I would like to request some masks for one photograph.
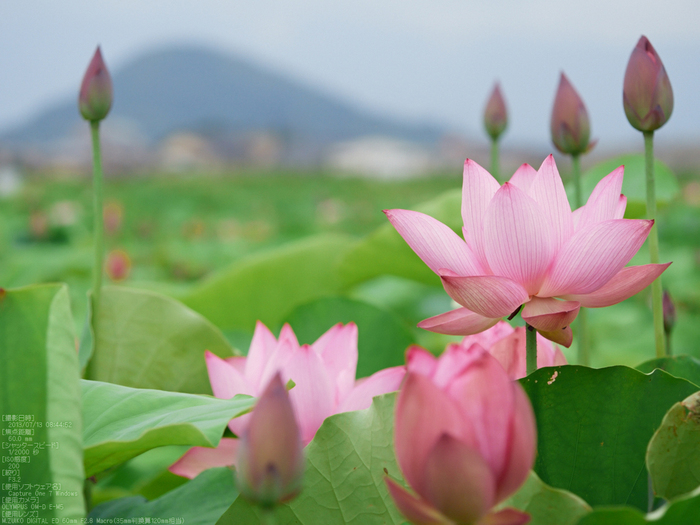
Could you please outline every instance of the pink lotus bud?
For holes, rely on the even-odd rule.
[[[519,384],[510,380],[506,372],[496,360],[476,343],[467,349],[453,344],[437,359],[426,352],[423,356],[409,355],[409,373],[398,398],[395,419],[395,445],[398,462],[406,480],[415,492],[415,496],[387,477],[390,492],[398,507],[405,516],[418,523],[477,523],[490,513],[493,507],[516,491],[525,480],[534,462],[536,449],[536,428],[534,416],[528,398]],[[525,524],[530,517],[511,508],[497,515],[486,518],[483,523]],[[412,366],[411,360],[421,365]]]
[[[102,57],[100,48],[98,47],[87,69],[82,82],[79,95],[79,110],[84,119],[92,122],[101,120],[105,118],[111,109],[113,98],[113,91],[111,78]]]
[[[639,131],[653,131],[664,125],[671,115],[673,108],[673,94],[669,79],[660,58],[647,38],[642,36],[631,54],[625,74],[623,92],[623,102],[625,113],[631,125]]]
[[[507,112],[504,99],[501,92],[499,83],[496,83],[486,106],[484,113],[484,126],[491,139],[495,141],[503,133],[507,126]]]
[[[668,291],[664,290],[663,295],[663,316],[664,328],[666,335],[670,334],[675,324],[676,320],[676,311],[675,306],[671,297]]]
[[[589,117],[583,101],[565,75],[561,73],[560,81],[554,103],[551,119],[551,129],[552,141],[560,152],[571,155],[578,155],[585,152],[589,149],[590,129]]]
[[[126,279],[129,275],[132,266],[130,257],[125,251],[117,249],[118,250],[113,250],[108,253],[105,263],[105,269],[108,276],[112,281],[121,281]]]
[[[237,480],[240,492],[249,499],[264,507],[270,507],[293,498],[301,491],[304,468],[304,459],[300,428],[297,423],[289,396],[283,384],[279,372],[273,376],[252,412],[249,425],[240,442],[237,461]]]

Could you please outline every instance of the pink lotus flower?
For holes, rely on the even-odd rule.
[[[415,252],[441,279],[446,292],[463,307],[422,321],[418,326],[435,332],[456,335],[468,335],[480,332],[496,324],[500,318],[514,314],[522,307],[521,317],[548,339],[568,347],[572,340],[570,325],[577,315],[580,307],[601,307],[613,305],[639,292],[660,275],[670,264],[653,264],[624,268],[646,239],[653,221],[623,219],[627,199],[620,193],[623,179],[623,167],[618,168],[599,182],[585,205],[572,212],[554,160],[550,154],[537,172],[526,163],[502,186],[483,168],[469,158],[465,163],[462,208],[464,240],[445,225],[425,214],[406,210],[385,210],[390,221]]]
[[[496,513],[490,512],[493,507],[516,491],[525,480],[534,462],[536,450],[536,423],[529,400],[519,384],[511,381],[501,365],[478,344],[467,348],[455,345],[450,347],[437,359],[426,351],[415,347],[408,352],[408,375],[398,398],[395,419],[395,445],[398,462],[404,477],[416,494],[411,493],[390,478],[385,478],[392,498],[403,515],[415,524],[486,524],[519,525],[529,522],[529,516],[512,508]]]
[[[499,321],[495,326],[483,332],[465,337],[457,346],[466,350],[476,343],[487,350],[497,360],[506,371],[511,380],[516,380],[526,376],[526,331],[525,327],[514,328],[504,321]],[[537,368],[566,365],[567,361],[560,349],[539,334],[537,334]]]
[[[398,390],[405,374],[404,366],[384,369],[367,378],[355,380],[358,355],[357,343],[358,333],[355,323],[335,325],[311,345],[300,345],[290,326],[284,324],[278,340],[262,323],[258,322],[247,357],[235,357],[223,359],[207,351],[206,362],[214,396],[227,400],[240,393],[258,397],[273,376],[279,371],[284,382],[292,381],[296,384],[289,394],[299,425],[304,446],[310,442],[325,418],[337,413],[369,408],[374,396]],[[233,465],[236,453],[236,440],[224,438],[217,449],[195,447],[169,469],[176,474],[192,478],[207,467]],[[238,436],[242,436],[249,424],[251,413],[231,420],[228,427]]]

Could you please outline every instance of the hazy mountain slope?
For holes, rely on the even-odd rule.
[[[126,119],[136,124],[138,129],[146,138],[155,141],[175,131],[192,130],[217,133],[263,130],[274,131],[286,136],[329,142],[371,134],[380,134],[425,142],[435,141],[443,131],[436,127],[412,125],[362,111],[347,103],[240,59],[207,49],[190,47],[167,49],[146,54],[113,73],[115,100],[111,117]],[[6,142],[17,144],[52,141],[68,134],[79,122],[76,100],[68,100],[49,109],[23,125],[7,131],[0,139]]]

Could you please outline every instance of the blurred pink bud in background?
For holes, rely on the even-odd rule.
[[[664,290],[663,295],[663,318],[664,330],[667,335],[668,336],[672,331],[676,321],[676,309],[674,303],[670,294],[667,290]]]
[[[484,113],[484,125],[487,132],[491,139],[495,141],[505,130],[507,126],[507,111],[504,99],[500,89],[500,84],[496,82],[488,101]]]
[[[105,270],[109,278],[113,281],[121,281],[127,279],[130,273],[132,265],[130,257],[124,250],[117,249],[109,252],[107,255],[105,263]]]
[[[415,346],[407,354],[408,375],[398,398],[395,419],[395,445],[398,462],[405,479],[416,494],[411,493],[389,477],[385,478],[391,495],[402,514],[414,523],[448,523],[471,524],[486,522],[508,525],[519,525],[529,522],[529,516],[511,508],[489,515],[493,507],[515,492],[526,479],[535,459],[536,449],[536,423],[530,403],[521,386],[511,380],[496,359],[476,343],[468,348],[453,344],[438,358]]]
[[[571,325],[581,307],[601,307],[613,305],[641,291],[662,273],[670,263],[625,267],[646,239],[653,221],[623,219],[627,200],[621,193],[624,168],[618,168],[599,182],[584,206],[572,212],[563,184],[551,154],[537,171],[524,163],[502,187],[486,170],[470,159],[465,162],[462,205],[463,239],[446,225],[423,213],[406,210],[385,210],[389,220],[418,256],[439,276],[448,295],[463,307],[422,321],[418,326],[435,332],[453,335],[472,335],[494,326],[500,318],[512,315],[522,306],[521,317],[546,338],[567,347],[572,343]]]
[[[670,117],[672,112],[674,103],[673,94],[669,78],[659,56],[647,38],[643,35],[639,40],[630,57],[625,74],[623,90],[623,103],[626,116],[631,125],[639,131],[653,131],[664,125]]]
[[[100,48],[98,46],[83,78],[80,90],[78,103],[80,112],[84,119],[91,121],[99,121],[105,118],[111,109],[113,98],[113,91],[111,78],[102,57]]]
[[[248,427],[242,436],[238,448],[236,467],[237,472],[236,481],[242,495],[264,507],[271,507],[295,497],[301,490],[304,467],[304,455],[300,432],[288,394],[278,372],[272,378],[253,409]]]
[[[561,73],[560,81],[555,98],[551,119],[551,135],[553,143],[560,152],[571,155],[578,155],[589,150],[590,126],[588,114],[583,101],[564,73]]]
[[[292,381],[296,384],[289,394],[301,432],[303,446],[310,442],[325,419],[334,414],[368,408],[375,396],[398,390],[405,375],[405,366],[384,369],[366,378],[355,380],[358,357],[358,332],[355,323],[335,325],[311,345],[300,345],[291,327],[285,323],[278,340],[261,322],[258,321],[247,357],[221,358],[206,351],[206,362],[214,396],[227,400],[238,394],[259,396],[270,378],[279,372],[284,382]],[[173,472],[184,477],[193,477],[206,468],[230,464],[233,449],[226,444],[219,457],[214,456],[211,449],[195,447],[169,469]],[[243,436],[252,416],[248,414],[231,420],[228,427],[238,436]]]

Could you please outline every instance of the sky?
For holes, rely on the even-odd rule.
[[[560,72],[564,71],[587,104],[593,135],[602,147],[610,149],[642,139],[627,123],[622,107],[622,82],[628,57],[642,33],[648,37],[663,60],[674,88],[675,108],[669,123],[657,133],[657,142],[670,144],[700,140],[700,30],[700,3],[696,0],[592,0],[571,2],[564,0],[288,0],[195,0],[0,0],[0,130],[7,129],[65,97],[76,97],[82,75],[98,43],[112,72],[146,51],[171,45],[191,43],[234,54],[369,110],[410,121],[431,122],[486,142],[482,127],[482,109],[495,81],[500,80],[511,120],[502,144],[550,147],[549,119]]]

